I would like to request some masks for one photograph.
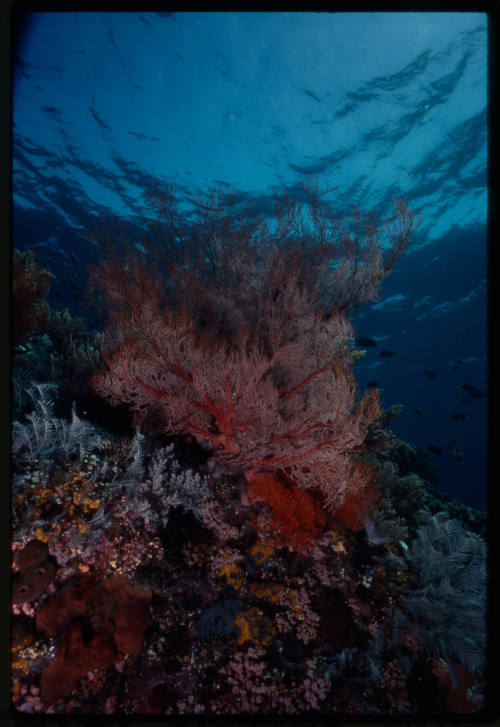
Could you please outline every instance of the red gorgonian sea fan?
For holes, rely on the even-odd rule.
[[[282,470],[302,488],[321,491],[326,506],[333,512],[342,504],[345,493],[364,489],[371,473],[350,454],[361,450],[369,425],[381,414],[376,390],[369,390],[359,399],[351,369],[356,355],[352,347],[353,330],[346,316],[350,275],[358,286],[351,294],[351,304],[375,297],[377,285],[385,275],[380,236],[371,223],[364,233],[368,238],[368,253],[361,242],[344,233],[342,255],[335,258],[321,218],[319,241],[324,256],[302,254],[306,239],[304,222],[289,211],[281,213],[274,233],[262,222],[250,225],[242,219],[239,240],[237,218],[199,222],[198,237],[210,226],[212,236],[205,239],[207,267],[195,256],[170,261],[170,269],[151,266],[151,260],[130,255],[106,259],[93,274],[93,282],[109,305],[108,345],[103,355],[107,367],[91,379],[96,391],[114,404],[128,402],[135,414],[135,423],[151,423],[164,432],[194,435],[201,444],[211,446],[214,457],[231,473],[257,466],[270,471]],[[414,225],[412,215],[400,203],[392,229],[392,254],[409,240]],[[324,295],[329,274],[326,262],[331,260],[331,283],[336,285],[328,306]],[[222,280],[218,266],[228,271]]]

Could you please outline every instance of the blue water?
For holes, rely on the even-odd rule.
[[[400,402],[406,407],[392,423],[396,435],[419,447],[437,446],[443,453],[431,455],[440,475],[438,487],[472,506],[486,508],[486,397],[470,397],[457,387],[466,383],[486,392],[487,18],[479,13],[68,13],[29,13],[21,25],[13,69],[13,247],[34,249],[37,261],[56,274],[50,294],[50,305],[69,308],[74,315],[88,315],[78,298],[86,282],[85,266],[93,255],[86,232],[101,218],[115,214],[139,226],[147,214],[144,192],[169,183],[186,205],[213,186],[253,200],[265,212],[275,191],[297,190],[300,183],[316,179],[334,188],[327,198],[339,213],[359,206],[382,218],[391,211],[393,197],[404,197],[423,219],[417,235],[404,258],[383,285],[379,302],[359,308],[354,318],[357,334],[377,341],[355,367],[361,389],[375,379],[381,388],[384,408]],[[384,348],[395,353],[390,359],[378,356]],[[456,413],[466,415],[464,421],[450,419]]]

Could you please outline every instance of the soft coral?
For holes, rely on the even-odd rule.
[[[250,470],[246,475],[248,486],[245,494],[251,504],[255,505],[261,501],[271,506],[272,514],[267,531],[259,533],[265,543],[277,547],[287,546],[301,553],[306,553],[314,545],[314,541],[323,531],[326,525],[325,513],[319,501],[315,499],[308,493],[298,489],[290,479],[262,470]],[[253,518],[253,527],[259,532],[259,518]]]

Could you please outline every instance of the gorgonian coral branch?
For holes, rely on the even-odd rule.
[[[137,423],[151,421],[164,432],[191,435],[212,449],[213,457],[231,473],[258,466],[269,471],[284,470],[303,488],[317,488],[333,511],[342,503],[346,491],[362,491],[371,474],[350,456],[362,448],[369,425],[381,414],[376,391],[368,392],[358,401],[351,369],[355,356],[351,344],[354,334],[345,313],[358,303],[374,298],[377,287],[410,238],[415,226],[413,216],[401,202],[397,206],[397,218],[388,231],[392,257],[382,256],[382,234],[370,216],[359,215],[352,230],[334,221],[320,208],[317,194],[309,218],[289,202],[282,204],[275,232],[261,221],[243,216],[221,217],[221,205],[213,199],[192,229],[200,244],[196,249],[184,240],[178,258],[170,257],[170,270],[155,263],[163,257],[158,253],[151,264],[130,254],[105,261],[93,274],[93,281],[109,304],[108,349],[103,357],[108,367],[91,380],[97,391],[113,403],[129,402]],[[330,298],[325,297],[327,283],[334,287]]]

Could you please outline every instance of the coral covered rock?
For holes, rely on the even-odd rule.
[[[30,640],[34,633],[33,619],[24,614],[17,614],[12,617],[11,624],[11,648],[16,649],[24,645],[28,641]]]
[[[152,591],[135,589],[126,576],[118,575],[104,578],[94,573],[80,578],[77,584],[61,592],[39,610],[36,617],[37,628],[55,637],[57,652],[56,657],[42,674],[41,698],[48,705],[75,687],[78,679],[94,668],[105,668],[120,660],[127,654],[138,654],[141,648],[145,629],[149,619],[149,607]]]
[[[50,557],[47,544],[35,539],[28,542],[24,548],[15,552],[13,559],[13,564],[16,571],[12,579],[12,600],[14,604],[18,604],[34,600],[43,594],[49,585],[54,579],[57,572],[57,566],[54,558]]]
[[[14,552],[13,559],[14,566],[17,570],[21,571],[35,565],[37,565],[47,559],[49,555],[48,545],[44,542],[36,539],[32,539],[23,548]]]

